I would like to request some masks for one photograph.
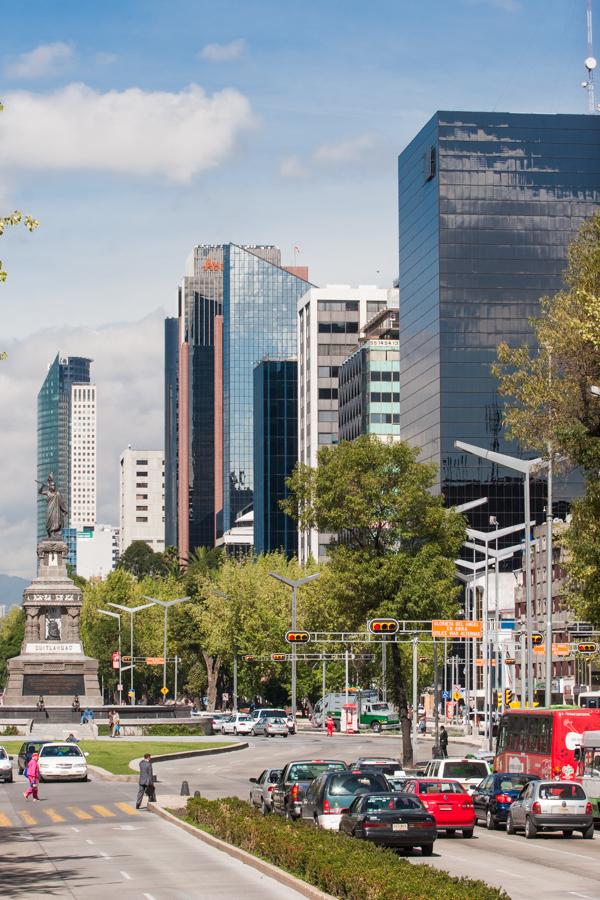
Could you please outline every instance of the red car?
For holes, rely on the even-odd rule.
[[[457,830],[461,830],[464,838],[469,838],[473,836],[475,821],[475,813],[472,798],[456,780],[448,779],[424,778],[408,780],[403,789],[407,793],[415,794],[421,801],[427,810],[434,816],[438,830],[443,830],[448,834],[453,834]]]

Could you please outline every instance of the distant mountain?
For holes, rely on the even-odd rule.
[[[21,604],[22,600],[23,590],[31,583],[31,579],[26,579],[14,576],[11,576],[0,573],[0,605],[5,604],[9,606]]]

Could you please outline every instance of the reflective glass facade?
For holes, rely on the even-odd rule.
[[[533,340],[528,318],[537,313],[539,298],[561,289],[567,247],[584,218],[600,207],[600,116],[438,112],[399,156],[399,204],[401,437],[422,448],[422,459],[438,463],[441,489],[451,504],[486,494],[491,502],[472,517],[479,528],[494,514],[503,526],[523,516],[521,481],[504,470],[453,449],[457,438],[487,448],[518,454],[519,448],[507,442],[502,430],[502,409],[490,369],[500,340],[516,345]],[[533,509],[539,518],[543,509],[545,485],[533,484]],[[557,507],[578,489],[573,481],[557,485]]]
[[[264,360],[254,368],[254,548],[257,553],[262,553],[283,550],[290,557],[296,555],[298,536],[294,522],[280,510],[279,501],[288,496],[286,482],[297,461],[297,431],[298,425],[297,364],[295,359],[282,361]]]
[[[399,340],[372,340],[365,343],[343,363],[339,371],[339,440],[353,440],[363,434],[373,434],[387,441],[400,439]]]
[[[253,453],[254,439],[253,416],[253,368],[263,357],[286,358],[296,354],[296,309],[298,300],[310,287],[309,283],[279,266],[279,250],[271,247],[273,262],[253,251],[230,243],[224,247],[223,335],[223,531],[230,529],[239,513],[253,502]]]
[[[165,320],[165,343],[164,347],[165,385],[164,411],[165,415],[165,547],[177,546],[177,530],[178,518],[177,495],[178,393],[179,339],[179,318],[170,317]]]

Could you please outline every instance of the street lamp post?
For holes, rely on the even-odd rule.
[[[114,607],[130,615],[130,655],[131,659],[130,668],[130,690],[132,695],[131,700],[133,700],[134,682],[134,667],[133,644],[133,622],[134,614],[150,607],[154,604],[151,603],[130,607],[110,602],[107,604]]]
[[[119,706],[122,706],[122,658],[121,635],[121,617],[119,613],[113,612],[108,610],[98,609],[98,612],[104,615],[117,619],[118,623],[118,641],[119,663],[119,681],[118,686]]]
[[[524,475],[524,484],[525,528],[526,533],[524,578],[525,582],[527,649],[527,702],[530,708],[533,707],[533,658],[531,642],[532,628],[531,563],[530,533],[531,529],[530,494],[530,476],[532,470],[544,464],[544,460],[540,458],[525,460],[472,445],[462,441],[455,441],[454,446],[461,450],[510,469],[516,470]]]
[[[168,609],[175,605],[190,600],[189,596],[166,601],[150,597],[144,595],[144,598],[152,602],[150,603],[162,606],[164,610],[164,625],[163,648],[163,698],[166,699],[166,680],[167,658],[167,635],[168,613]],[[174,697],[175,704],[177,698]]]
[[[270,576],[290,587],[292,591],[291,630],[295,631],[297,627],[296,617],[297,601],[297,592],[298,588],[320,577],[320,573],[316,573],[296,581],[287,578],[271,571]],[[292,643],[291,675],[292,679],[291,690],[292,716],[295,722],[297,708],[296,685],[297,682],[296,673],[296,645]]]

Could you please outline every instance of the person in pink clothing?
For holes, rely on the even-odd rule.
[[[27,766],[26,772],[26,776],[30,785],[24,795],[26,801],[32,794],[34,802],[38,800],[39,768],[38,753],[34,753]]]

